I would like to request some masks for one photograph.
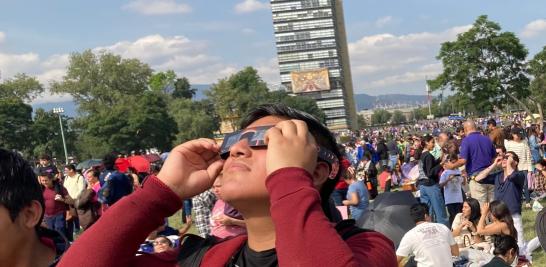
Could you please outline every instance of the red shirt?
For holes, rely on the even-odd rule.
[[[43,195],[45,203],[45,215],[48,216],[52,216],[56,215],[61,214],[67,210],[67,206],[64,202],[58,201],[55,200],[55,195],[57,194],[54,189],[52,189],[45,187],[43,191]],[[67,191],[63,186],[63,194],[67,196]]]

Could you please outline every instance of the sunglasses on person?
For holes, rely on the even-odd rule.
[[[252,148],[267,147],[267,145],[265,142],[265,134],[267,130],[274,126],[258,126],[237,131],[225,135],[223,142],[220,148],[220,157],[225,160],[229,157],[230,149],[232,146],[242,140],[247,140],[248,146]],[[330,179],[334,179],[339,171],[339,160],[335,154],[329,150],[323,147],[319,147],[318,152],[318,156],[319,160],[326,162],[330,165],[331,170],[329,176]]]

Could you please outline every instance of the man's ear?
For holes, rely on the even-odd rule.
[[[42,206],[38,201],[34,200],[30,204],[22,209],[17,218],[25,228],[34,228],[39,224],[43,214],[44,210]]]
[[[328,163],[322,161],[318,161],[317,164],[313,173],[313,186],[319,190],[328,178],[328,177],[330,173],[330,169]]]

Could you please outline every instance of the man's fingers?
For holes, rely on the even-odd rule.
[[[282,137],[282,134],[280,129],[276,127],[272,127],[266,131],[264,138],[265,143],[268,144],[269,144],[271,140],[274,140]]]
[[[213,183],[221,172],[223,168],[224,162],[223,160],[216,160],[209,165],[207,169],[207,172],[210,178],[212,179],[211,184]]]
[[[280,122],[275,125],[275,128],[277,128],[281,130],[283,136],[288,137],[292,137],[297,136],[297,127],[292,120],[286,120]]]

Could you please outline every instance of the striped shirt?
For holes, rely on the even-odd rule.
[[[510,151],[514,152],[519,158],[518,170],[523,171],[528,171],[532,170],[532,160],[530,152],[530,148],[526,141],[524,140],[518,142],[510,140],[505,140],[504,143],[507,152]]]

